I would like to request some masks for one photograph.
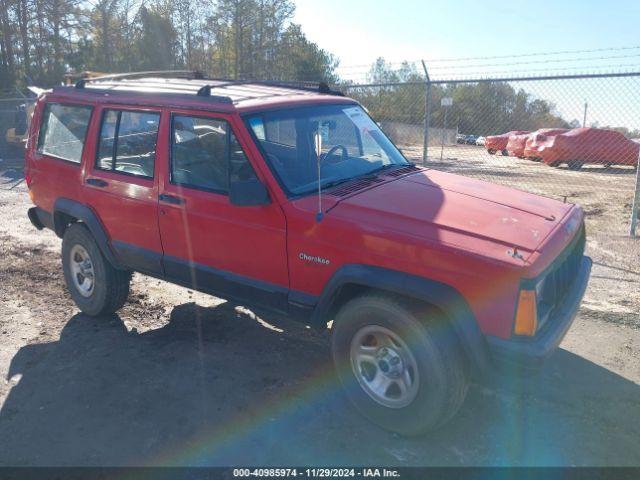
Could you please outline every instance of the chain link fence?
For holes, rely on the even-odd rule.
[[[0,98],[0,188],[11,189],[18,185],[23,179],[23,166],[24,149],[29,123],[35,102],[35,98]]]
[[[589,219],[600,229],[617,234],[636,234],[640,207],[640,174],[637,168],[640,144],[640,73],[621,73],[520,78],[444,79],[395,83],[362,84],[342,86],[344,92],[362,103],[409,159],[429,167],[506,185],[582,205]],[[23,141],[34,100],[30,98],[0,99],[0,171],[18,167],[23,154]]]
[[[348,85],[342,88],[346,95],[359,99],[410,160],[429,167],[494,182],[582,205],[592,224],[612,234],[636,234],[640,201],[638,163],[640,148],[640,73],[605,74],[546,77],[448,80],[444,79],[402,83]]]

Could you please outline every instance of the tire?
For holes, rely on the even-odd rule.
[[[404,435],[419,435],[442,425],[456,414],[465,399],[469,383],[468,366],[455,335],[441,314],[433,309],[417,309],[399,299],[375,295],[367,295],[351,300],[341,308],[334,319],[331,346],[332,354],[338,377],[349,399],[363,415],[383,428]],[[390,381],[396,385],[388,387],[383,396],[372,392],[376,385],[385,383],[371,380],[378,378],[386,382],[389,376],[383,373],[384,366],[392,365],[395,354],[401,358],[400,367],[404,373],[388,371],[399,377]],[[375,360],[377,366],[354,353],[361,344]],[[389,334],[396,335],[392,342],[386,344],[392,352],[384,352],[385,343],[377,339]],[[399,379],[412,384],[403,394],[397,383]],[[375,375],[371,370],[372,365],[375,369]]]
[[[503,156],[509,156],[509,152],[505,149],[506,150],[501,150],[502,157]]]
[[[495,149],[487,149],[488,154],[493,155],[495,155],[496,151]]]
[[[115,269],[101,252],[89,230],[82,223],[74,223],[65,230],[62,245],[62,261],[65,280],[72,298],[80,310],[84,313],[91,316],[99,316],[114,313],[124,305],[128,296],[131,276],[131,272]]]
[[[568,162],[567,163],[568,167],[570,170],[577,171],[581,169],[584,164],[584,162],[579,160],[572,160]]]

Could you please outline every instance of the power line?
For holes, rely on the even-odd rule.
[[[507,70],[497,71],[475,72],[466,72],[461,74],[460,72],[438,72],[436,75],[438,79],[442,79],[444,76],[448,75],[457,76],[454,78],[469,77],[467,76],[480,77],[489,76],[499,74],[526,73],[539,72],[549,74],[560,71],[582,71],[605,70],[618,71],[621,69],[635,69],[640,68],[640,64],[624,64],[622,65],[596,66],[586,66],[551,69],[527,69]]]
[[[439,66],[429,68],[429,71],[435,70],[454,69],[476,68],[489,67],[505,67],[513,65],[524,65],[548,63],[577,62],[586,61],[606,60],[626,58],[640,57],[640,53],[634,53],[636,54],[615,55],[611,56],[593,57],[573,59],[553,59],[535,60],[520,62],[501,63],[493,64],[481,64],[461,65]]]
[[[594,53],[603,52],[636,50],[640,49],[640,45],[635,46],[600,48],[599,49],[571,50],[544,52],[527,53],[517,54],[488,56],[468,57],[442,58],[424,59],[427,64],[442,62],[455,62],[477,60],[509,59],[542,56],[546,57],[560,55]],[[348,65],[339,67],[339,69],[345,70],[352,69],[369,69],[375,65],[375,61],[370,64]],[[387,66],[401,65],[406,62],[385,62]],[[406,63],[416,65],[420,60],[408,60]],[[561,61],[575,61],[583,59],[564,59]]]
[[[354,69],[363,70],[369,70],[375,66],[377,62],[372,62],[371,64],[349,65],[343,66],[339,66],[338,69],[351,70],[356,70]],[[412,65],[414,66],[421,61],[417,60],[415,61],[389,62],[385,62],[384,66],[401,66],[405,64]]]
[[[511,75],[516,74],[516,77],[521,77],[525,78],[529,76],[544,77],[549,76],[549,77],[575,74],[588,76],[592,74],[599,74],[605,72],[615,75],[632,72],[638,72],[640,69],[640,64],[626,64],[622,65],[578,67],[574,67],[551,69],[526,69],[478,72],[469,72],[462,74],[459,72],[442,72],[432,77],[432,81],[445,82],[448,80],[455,81],[463,81],[480,78],[490,79],[498,75]],[[357,78],[341,76],[342,79],[354,82],[353,87],[363,86],[361,85],[367,85],[368,76],[362,76]],[[398,81],[386,84],[380,82],[380,85],[394,86],[408,85],[416,82],[408,82]]]
[[[640,46],[629,46],[625,47],[614,47],[594,49],[584,50],[571,50],[547,52],[525,53],[521,54],[501,55],[495,56],[456,58],[425,59],[425,62],[431,63],[436,62],[453,62],[458,61],[481,60],[505,59],[540,56],[549,56],[569,54],[573,54],[592,53],[608,51],[619,51],[640,49]]]

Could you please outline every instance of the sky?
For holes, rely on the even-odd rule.
[[[380,0],[297,0],[294,21],[301,24],[308,37],[325,49],[339,57],[343,66],[369,64],[380,55],[393,62],[408,60],[471,57],[636,46],[640,45],[640,1],[629,0],[605,1],[601,0],[509,1],[486,0],[482,1]],[[627,51],[593,53],[590,57],[636,54],[632,57],[579,63],[585,66],[601,64],[640,64],[640,51]]]
[[[391,63],[425,60],[432,78],[456,78],[480,76],[528,75],[586,73],[603,73],[613,71],[640,71],[640,0],[563,0],[530,2],[517,0],[506,1],[486,0],[482,1],[460,0],[297,0],[294,21],[301,24],[308,38],[340,59],[340,76],[358,82],[366,81],[366,73],[377,57],[383,57]],[[605,125],[623,124],[636,127],[640,125],[640,105],[629,105],[621,95],[610,95],[609,91],[635,94],[640,86],[640,80],[635,79],[551,85],[539,84],[533,87],[555,102],[568,119],[581,118],[585,100],[590,104],[590,120]],[[553,52],[598,50],[594,52],[557,54]],[[484,59],[477,58],[517,55],[513,58]],[[476,58],[475,60],[441,61],[454,58]]]

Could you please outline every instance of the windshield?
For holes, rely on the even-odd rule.
[[[305,107],[280,111],[264,112],[247,117],[247,123],[257,140],[269,165],[289,194],[298,195],[314,192],[317,188],[319,159],[321,184],[325,188],[398,165],[408,165],[407,161],[364,110],[358,105],[330,105]]]

